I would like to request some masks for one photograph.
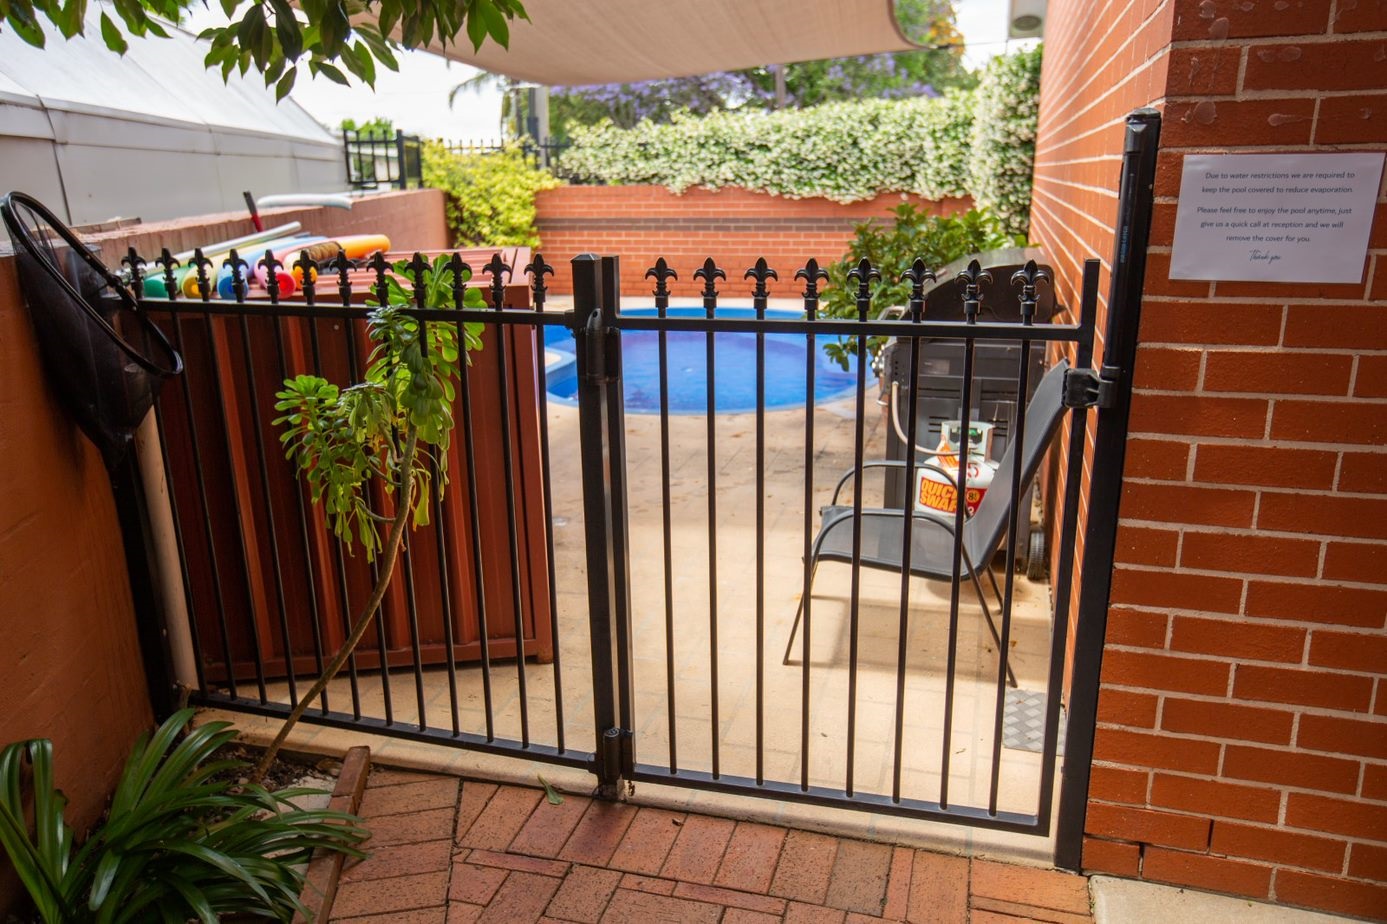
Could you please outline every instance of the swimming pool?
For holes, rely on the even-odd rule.
[[[715,408],[718,413],[745,413],[756,409],[756,334],[722,331],[714,335],[715,363]],[[701,332],[671,332],[666,335],[670,413],[707,413],[707,386],[706,335]],[[804,406],[806,398],[806,336],[773,334],[765,337],[765,407],[769,410]],[[630,413],[656,413],[660,412],[658,333],[651,331],[625,331],[621,334],[625,407]],[[547,365],[548,391],[553,400],[576,405],[577,383],[574,338],[565,327],[550,327],[546,329],[546,347],[560,357]],[[816,346],[814,401],[818,403],[842,396],[856,387],[856,367],[846,371],[823,355],[821,337]],[[750,308],[718,308],[718,318],[755,318],[755,312]],[[701,307],[670,307],[669,317],[705,317]],[[767,311],[766,317],[794,319],[803,313],[781,309]],[[656,316],[655,308],[622,310],[627,316]]]

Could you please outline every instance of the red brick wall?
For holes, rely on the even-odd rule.
[[[969,209],[970,199],[953,199],[936,202],[887,193],[870,200],[845,205],[820,198],[791,199],[734,188],[715,190],[695,188],[679,196],[658,186],[568,186],[540,192],[537,198],[538,224],[543,254],[556,271],[551,290],[560,294],[573,291],[568,262],[579,252],[618,254],[622,262],[623,295],[648,296],[652,285],[642,275],[662,255],[681,277],[670,286],[675,295],[696,295],[701,284],[693,279],[693,270],[710,256],[728,273],[728,282],[719,286],[730,295],[743,295],[740,277],[762,255],[781,275],[780,294],[796,296],[803,286],[792,282],[793,273],[812,257],[824,264],[842,257],[852,239],[855,225],[873,217],[889,219],[892,208],[908,200],[933,213],[952,214]]]
[[[132,743],[152,723],[118,523],[109,482],[100,454],[71,423],[45,382],[29,317],[20,295],[14,259],[0,256],[0,482],[6,486],[0,513],[0,745],[38,736],[54,740],[56,781],[69,798],[68,819],[80,837],[100,815]],[[21,893],[17,876],[0,855],[0,919]]]
[[[1303,0],[1270,5],[1198,0],[1105,7],[1070,0],[1050,5],[1033,232],[1074,279],[1082,255],[1109,255],[1121,116],[1136,105],[1156,103],[1165,115],[1118,543],[1103,672],[1085,854],[1086,868],[1363,916],[1387,918],[1387,399],[1387,207],[1381,193],[1363,280],[1331,285],[1184,282],[1166,278],[1183,153],[1381,149],[1387,141],[1387,3]],[[1120,43],[1138,21],[1149,25],[1124,51]]]

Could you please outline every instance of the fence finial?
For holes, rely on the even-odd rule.
[[[1038,268],[1034,260],[1028,260],[1023,268],[1013,273],[1011,277],[1011,285],[1020,285],[1020,311],[1023,325],[1032,325],[1038,302],[1037,284],[1043,281],[1048,285],[1053,285],[1049,273]]]
[[[911,282],[911,292],[909,298],[909,307],[911,320],[916,321],[920,320],[923,312],[924,300],[924,283],[937,281],[936,274],[928,268],[922,258],[916,258],[912,264],[902,275],[902,280]]]
[[[857,292],[856,299],[859,316],[859,320],[867,320],[871,297],[871,282],[881,280],[880,272],[873,267],[869,259],[864,256],[855,268],[848,273],[847,278],[849,282],[857,281]]]
[[[532,299],[537,310],[543,311],[547,291],[544,276],[554,274],[554,268],[545,262],[541,253],[537,251],[533,254],[531,262],[524,267],[523,271],[531,276]]]
[[[161,249],[161,254],[155,261],[157,265],[161,266],[166,290],[166,297],[171,300],[175,300],[177,295],[177,278],[174,271],[181,264],[172,255],[167,247]]]
[[[985,282],[990,286],[993,281],[992,275],[981,268],[979,261],[973,259],[968,265],[966,269],[958,273],[956,279],[964,284],[963,297],[963,310],[966,323],[975,323],[980,309],[980,300],[981,284]]]
[[[244,259],[240,257],[236,249],[232,249],[222,264],[224,268],[229,268],[231,272],[231,279],[232,291],[236,302],[241,303],[246,300],[247,286],[244,270],[250,265]]]
[[[277,303],[281,294],[279,278],[277,270],[283,267],[283,263],[276,258],[272,250],[267,249],[263,258],[257,262],[258,266],[263,268],[265,272],[265,284],[271,303]]]
[[[211,286],[207,268],[213,265],[213,261],[206,257],[200,247],[194,249],[194,255],[191,262],[195,269],[195,278],[198,292],[201,299],[205,302],[210,300],[211,294]]]
[[[774,269],[769,267],[765,258],[757,258],[756,264],[745,271],[743,279],[755,278],[755,285],[752,294],[753,298],[764,299],[768,297],[768,291],[766,285],[768,279],[779,280],[778,273]]]
[[[137,252],[133,246],[128,248],[126,256],[121,259],[121,263],[129,267],[130,271],[132,289],[138,299],[143,297],[143,287],[144,267],[148,264]]]
[[[818,285],[820,281],[827,281],[829,277],[826,271],[822,269],[816,259],[810,258],[806,263],[804,267],[796,271],[794,279],[799,280],[805,280],[806,286],[802,297],[807,300],[817,300],[819,296]]]
[[[498,311],[503,309],[505,290],[505,280],[503,275],[512,273],[512,267],[505,263],[500,253],[496,252],[483,268],[490,276],[490,286],[492,297],[492,307]]]
[[[376,250],[368,260],[367,266],[375,275],[375,281],[373,285],[378,303],[382,306],[389,304],[389,283],[387,273],[391,269],[391,265],[381,250]]]
[[[416,308],[421,309],[425,308],[426,298],[425,273],[431,268],[431,264],[420,252],[416,251],[406,267],[409,272],[412,284],[412,291]]]
[[[293,262],[292,268],[299,271],[299,283],[303,293],[304,300],[310,305],[314,304],[316,296],[316,278],[319,264],[310,257],[308,250],[302,249],[298,258]]]
[[[718,291],[714,285],[718,278],[727,279],[725,271],[718,267],[710,256],[693,274],[695,279],[703,279],[705,284],[702,293],[703,299],[717,299]]]
[[[338,280],[337,288],[340,300],[344,306],[350,306],[352,299],[352,290],[349,272],[357,266],[356,262],[348,258],[344,250],[340,246],[336,256],[324,264],[324,268],[337,274]]]
[[[471,266],[464,261],[459,253],[454,251],[446,266],[452,275],[450,284],[455,310],[462,310],[464,306],[465,294],[467,281],[471,276]]]

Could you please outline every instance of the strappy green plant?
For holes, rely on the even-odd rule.
[[[303,867],[318,848],[363,857],[358,846],[368,835],[356,816],[339,812],[297,808],[295,801],[318,791],[299,788],[271,792],[258,785],[239,787],[233,783],[246,763],[217,757],[218,751],[236,737],[228,722],[210,722],[179,737],[194,711],[182,710],[139,739],[125,766],[106,817],[79,847],[65,815],[68,800],[54,785],[53,743],[45,738],[19,742],[0,749],[0,842],[44,924],[118,924],[156,920],[181,924],[191,919],[212,924],[223,914],[253,914],[286,921],[303,909],[299,899],[304,883]],[[23,796],[26,767],[32,780],[33,824],[30,828]]]
[[[367,331],[374,344],[364,381],[342,389],[319,376],[302,375],[286,380],[276,405],[283,446],[309,487],[314,503],[321,503],[333,533],[349,548],[358,541],[370,560],[378,563],[376,583],[343,642],[310,688],[300,698],[256,766],[252,778],[260,781],[300,717],[342,668],[377,613],[392,578],[408,524],[427,525],[432,491],[442,491],[447,477],[447,452],[454,423],[452,408],[460,362],[481,345],[482,324],[441,321],[424,325],[403,310],[421,304],[427,309],[452,308],[455,287],[467,282],[471,274],[440,255],[433,260],[399,261],[386,276],[387,291],[384,304],[372,299]],[[464,308],[486,307],[480,290],[465,289]],[[377,510],[370,485],[379,484],[392,507]],[[408,290],[400,280],[417,281],[417,296],[412,283]]]

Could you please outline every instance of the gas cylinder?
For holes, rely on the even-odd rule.
[[[962,434],[962,422],[952,421],[941,425],[940,441],[933,456],[925,460],[927,464],[947,472],[946,476],[930,469],[916,469],[915,511],[954,516],[956,508],[959,456]],[[968,453],[965,486],[965,504],[969,517],[976,512],[995,476],[998,463],[992,460],[993,424],[971,420],[968,425]]]

